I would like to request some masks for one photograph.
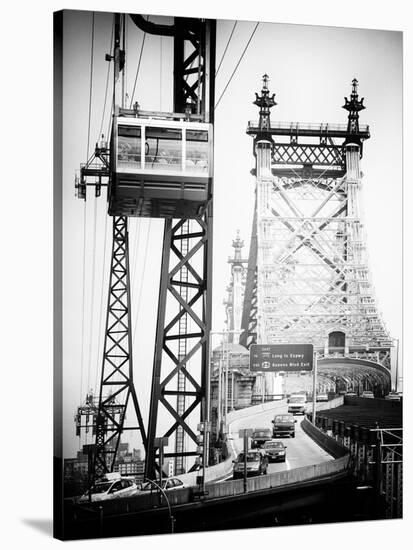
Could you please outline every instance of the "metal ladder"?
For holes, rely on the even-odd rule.
[[[185,432],[181,425],[176,428],[175,445],[175,452],[181,456],[175,456],[175,476],[186,472],[186,462],[183,454],[185,450]],[[186,376],[179,370],[177,378],[177,391],[179,392],[177,396],[177,412],[180,417],[185,411],[185,397],[184,393],[186,389]],[[188,286],[185,284],[188,283],[188,270],[186,266],[182,266],[180,273],[180,280],[181,284],[179,293],[182,299],[188,303]],[[185,337],[178,340],[178,358],[180,362],[187,355],[187,340]],[[188,316],[186,312],[179,320],[179,335],[183,335],[187,334]],[[180,252],[184,258],[187,255],[189,246],[189,238],[181,240]],[[188,234],[189,230],[189,220],[186,220],[181,229],[181,234]]]

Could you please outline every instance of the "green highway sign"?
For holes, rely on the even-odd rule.
[[[250,346],[250,370],[253,372],[289,372],[312,371],[314,350],[313,344],[276,344],[272,345],[254,344]]]

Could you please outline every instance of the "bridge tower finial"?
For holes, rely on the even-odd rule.
[[[233,260],[235,261],[237,260],[241,260],[241,250],[244,246],[244,241],[241,239],[240,234],[240,230],[238,229],[236,233],[236,237],[237,238],[233,239],[232,246],[234,249],[234,256]]]
[[[358,89],[358,82],[355,77],[352,81],[352,90],[350,100],[345,96],[345,103],[342,107],[348,111],[348,122],[347,131],[348,135],[345,143],[354,142],[361,144],[360,140],[358,136],[359,132],[359,111],[365,109],[364,103],[364,97],[359,100]]]
[[[259,127],[260,131],[270,130],[270,109],[277,104],[274,99],[276,94],[271,95],[268,88],[269,76],[265,73],[262,78],[263,83],[262,87],[261,94],[255,93],[256,98],[253,104],[257,105],[260,109],[259,114]]]

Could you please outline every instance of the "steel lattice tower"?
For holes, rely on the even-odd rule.
[[[345,99],[344,107],[349,113],[347,124],[270,123],[270,109],[276,104],[268,89],[268,78],[265,74],[261,95],[256,94],[255,104],[260,108],[260,122],[249,122],[247,132],[254,137],[254,154],[256,158],[256,205],[253,226],[244,306],[242,344],[249,345],[254,342],[269,344],[312,342],[323,358],[333,351],[345,357],[363,357],[374,352],[376,361],[389,367],[391,340],[378,310],[369,271],[363,222],[361,218],[359,200],[362,178],[360,167],[363,140],[370,137],[368,125],[359,126],[359,111],[365,108],[357,93],[357,81],[353,80],[351,99]],[[257,312],[252,309],[255,297]]]
[[[113,239],[111,263],[105,337],[98,412],[96,420],[96,450],[94,474],[97,479],[104,474],[113,470],[115,460],[122,433],[128,430],[137,430],[141,432],[142,442],[146,447],[146,436],[133,380],[130,289],[127,218],[123,216],[113,217]],[[125,426],[125,417],[132,422]],[[136,416],[132,417],[133,411]]]
[[[79,198],[86,199],[87,186],[93,186],[98,197],[102,186],[108,187],[108,214],[113,217],[113,246],[104,354],[98,411],[95,415],[96,431],[94,478],[113,469],[122,432],[128,429],[139,430],[146,451],[145,476],[154,479],[161,468],[162,458],[173,458],[177,472],[185,471],[187,457],[207,457],[206,442],[201,451],[197,431],[199,421],[208,421],[208,365],[212,294],[212,213],[213,175],[206,172],[195,180],[190,170],[178,169],[178,175],[163,174],[157,163],[160,132],[178,128],[184,144],[187,127],[190,134],[203,123],[200,134],[186,141],[181,150],[182,159],[186,158],[188,143],[206,135],[209,149],[205,156],[213,167],[213,136],[216,21],[212,20],[176,17],[172,25],[157,24],[148,21],[141,15],[129,15],[134,24],[148,34],[172,37],[174,46],[173,67],[173,113],[143,111],[137,103],[126,106],[125,81],[126,16],[117,12],[114,16],[114,55],[106,54],[106,60],[114,62],[113,121],[111,143],[97,143],[95,152],[81,168],[75,184]],[[129,216],[160,217],[165,219],[154,356],[148,425],[144,428],[133,380],[131,335],[131,317],[127,220]],[[149,165],[153,173],[140,176],[145,170],[138,151],[128,159],[136,166],[126,175],[117,171],[117,161],[122,162],[125,153],[119,151],[119,129],[136,137],[151,119],[158,144]],[[137,422],[131,427],[124,424],[127,406],[133,406]],[[163,452],[164,444],[173,448],[168,452]],[[147,158],[146,143],[142,141],[145,146],[142,158]],[[80,416],[76,421],[80,431],[81,423]]]

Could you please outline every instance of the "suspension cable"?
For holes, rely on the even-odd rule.
[[[259,25],[259,21],[255,26],[247,43],[236,65],[234,70],[231,75],[227,83],[216,104],[215,105],[215,109],[217,108],[229,85],[238,68],[238,67],[242,60],[257,29]]]
[[[225,48],[222,56],[217,69],[215,73],[215,77],[217,76],[223,61],[230,43],[235,29],[237,24],[237,21],[235,21],[231,32]]]
[[[133,101],[137,83],[137,81],[140,69],[143,51],[146,38],[146,32],[144,32],[139,58],[138,63],[133,89],[132,91],[130,104],[129,108],[132,108]],[[146,21],[150,20],[149,19],[149,16],[147,16]]]

